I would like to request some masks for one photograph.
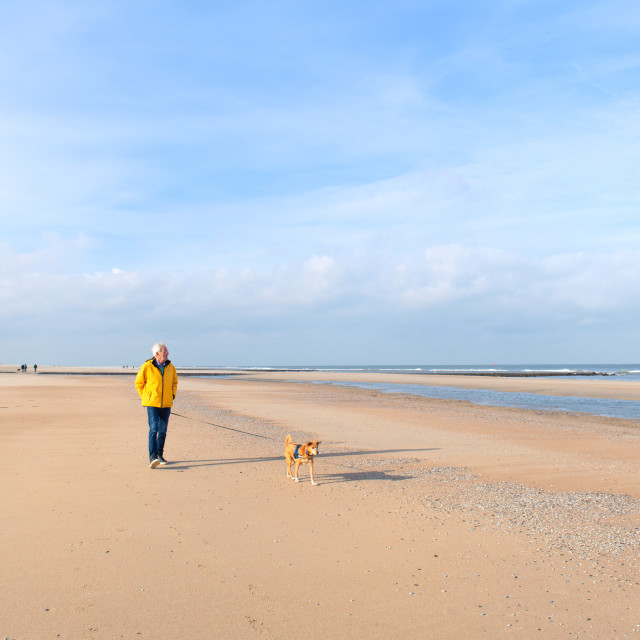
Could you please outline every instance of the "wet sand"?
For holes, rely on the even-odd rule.
[[[318,638],[640,638],[640,484],[640,422],[493,407],[299,382],[300,374],[250,374],[228,378],[181,378],[165,452],[171,464],[153,471],[147,468],[146,421],[130,375],[91,376],[14,374],[0,375],[0,461],[4,480],[0,549],[5,585],[0,601],[0,636],[18,640],[52,638]],[[638,399],[637,386],[604,380],[507,379],[429,376],[425,383]],[[315,471],[319,486],[311,486],[305,466],[298,485],[286,479],[282,449],[287,432],[297,440],[323,439]]]

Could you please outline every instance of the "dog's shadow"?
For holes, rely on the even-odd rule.
[[[349,482],[358,482],[370,480],[404,481],[413,479],[413,476],[403,475],[396,475],[381,471],[359,471],[357,472],[345,472],[325,474],[315,473],[318,484],[325,484]]]

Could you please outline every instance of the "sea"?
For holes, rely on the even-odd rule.
[[[533,364],[505,365],[492,364],[488,365],[436,365],[318,366],[238,367],[214,367],[218,369],[228,369],[230,374],[236,371],[310,372],[369,373],[435,375],[462,375],[509,377],[529,377],[563,379],[579,379],[585,382],[608,379],[614,387],[616,381],[630,381],[640,383],[640,364],[563,364],[559,365]],[[335,381],[324,382],[337,385],[379,390],[385,393],[400,393],[441,399],[458,400],[486,406],[510,407],[534,410],[590,414],[636,421],[640,420],[640,402],[631,400],[552,395],[499,391],[487,389],[469,389],[461,387],[396,383],[371,383]]]
[[[208,367],[209,368],[250,371],[306,371],[370,373],[433,374],[486,375],[508,376],[565,377],[585,376],[592,377],[613,376],[623,379],[640,381],[640,364],[584,364],[580,365],[564,364],[559,365],[537,364],[526,364],[504,365],[490,364],[492,365],[366,365],[288,366],[274,366]]]

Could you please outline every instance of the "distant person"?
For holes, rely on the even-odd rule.
[[[33,366],[34,370],[34,373],[37,373],[37,364],[34,364]]]
[[[149,465],[153,470],[159,465],[166,465],[167,463],[163,456],[168,424],[171,408],[177,392],[178,380],[176,369],[168,358],[169,353],[165,344],[156,342],[151,349],[153,356],[142,365],[136,377],[135,386],[142,400],[142,405],[147,408],[149,431],[148,447],[149,451]]]

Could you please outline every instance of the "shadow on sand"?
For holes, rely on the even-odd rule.
[[[404,475],[394,475],[384,471],[374,471],[342,472],[341,473],[323,474],[316,472],[315,477],[318,484],[325,484],[349,482],[358,482],[370,480],[382,480],[397,481],[410,480],[414,476]],[[301,482],[304,482],[305,478],[301,477]]]

